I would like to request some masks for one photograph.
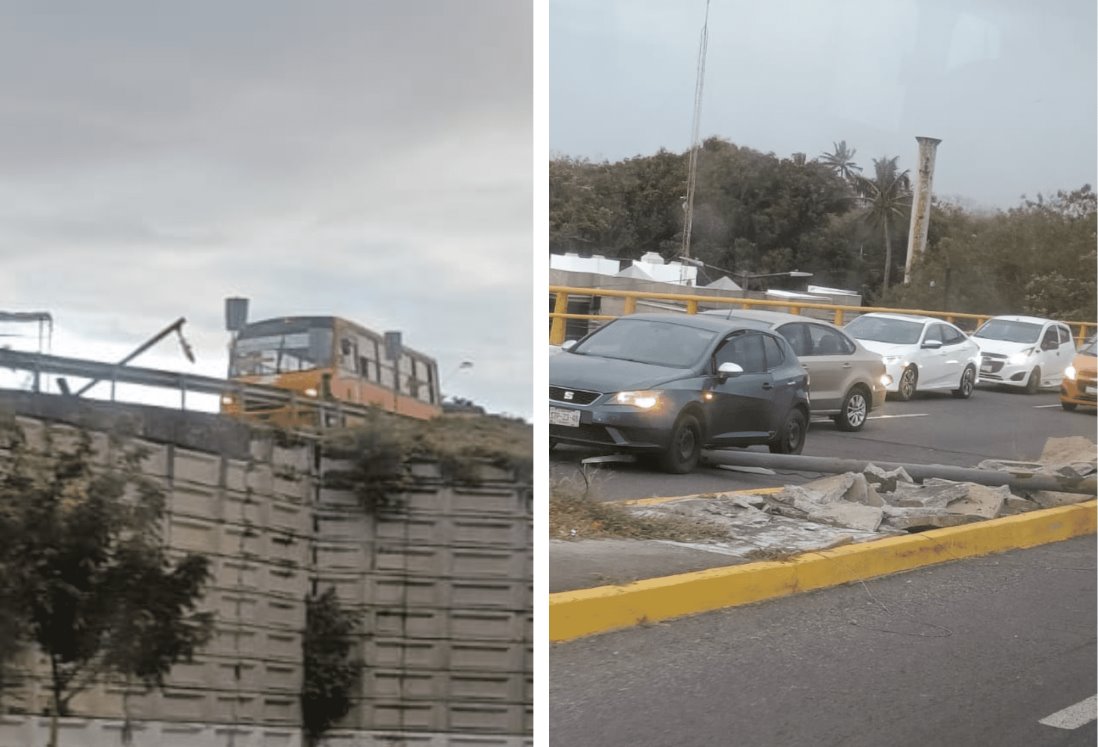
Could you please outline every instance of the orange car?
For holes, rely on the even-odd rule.
[[[1080,405],[1090,407],[1096,407],[1096,392],[1098,392],[1098,357],[1096,357],[1096,339],[1092,338],[1078,350],[1070,366],[1065,370],[1060,389],[1060,399],[1063,409],[1070,411]]]

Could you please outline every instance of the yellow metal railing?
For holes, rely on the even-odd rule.
[[[816,310],[829,313],[831,322],[842,327],[846,313],[857,315],[872,312],[915,314],[939,318],[955,324],[958,319],[973,320],[977,327],[994,315],[878,307],[850,306],[800,301],[792,299],[775,300],[654,292],[571,287],[550,285],[549,292],[555,295],[553,310],[549,313],[550,325],[549,344],[559,345],[565,341],[567,319],[606,320],[617,318],[615,314],[585,314],[567,313],[569,299],[573,296],[623,298],[622,316],[636,313],[637,302],[641,300],[683,303],[685,313],[696,314],[700,303],[718,306],[722,305],[743,308],[785,309],[790,313],[799,314],[804,310]],[[1091,322],[1066,321],[1075,334],[1077,346],[1098,329],[1098,324]]]

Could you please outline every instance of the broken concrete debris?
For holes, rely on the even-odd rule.
[[[1005,471],[1018,475],[1045,475],[1073,481],[1092,476],[1098,471],[1098,456],[1095,444],[1083,437],[1048,438],[1039,461],[1029,462],[994,460],[985,460],[978,465],[978,469],[991,469]],[[1028,491],[1024,498],[1031,502],[1034,508],[1049,508],[1076,503],[1089,498],[1073,493],[1054,491]]]
[[[898,467],[892,470],[887,471],[873,464],[869,464],[863,472],[866,480],[874,485],[880,490],[887,492],[893,492],[896,488],[897,483],[912,483],[913,479],[911,477],[903,467]]]
[[[789,486],[768,498],[768,503],[776,513],[866,531],[868,518],[864,512],[854,508],[858,503],[881,507],[878,528],[912,531],[953,526],[1003,515],[1009,498],[1011,514],[1088,499],[1085,495],[1041,491],[1030,495],[1014,496],[1007,486],[992,487],[931,477],[917,484],[901,469],[886,472],[870,464],[863,474],[848,473],[825,478],[797,486]],[[1035,465],[1049,474],[1063,465]],[[993,462],[1009,470],[1017,469],[1017,463]],[[1080,474],[1085,467],[1079,463],[1073,469],[1074,476]],[[844,511],[836,510],[834,504],[838,501],[847,505]],[[991,462],[984,462],[980,469],[990,468]]]
[[[1007,485],[997,487],[930,477],[917,484],[902,467],[887,471],[869,463],[864,471],[832,475],[800,485],[790,485],[777,492],[764,495],[719,495],[644,508],[651,513],[670,511],[721,522],[728,527],[730,540],[749,528],[756,540],[760,529],[775,517],[802,523],[806,528],[815,524],[851,531],[851,539],[856,541],[877,536],[946,527],[1093,499],[1086,494],[1043,491],[1021,491],[1015,495]],[[983,461],[978,467],[1027,474],[1058,475],[1072,480],[1094,474],[1098,465],[1094,444],[1084,439],[1050,439],[1041,462]],[[1063,461],[1047,460],[1050,454]]]

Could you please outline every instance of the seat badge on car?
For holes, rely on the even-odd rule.
[[[574,396],[574,392],[570,391],[565,391],[563,395],[563,399],[569,401],[573,400]]]

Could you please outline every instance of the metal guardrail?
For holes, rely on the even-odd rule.
[[[619,298],[624,299],[623,315],[635,313],[638,301],[668,301],[682,303],[686,314],[697,314],[699,304],[745,308],[783,309],[795,315],[805,310],[818,310],[830,313],[832,323],[842,327],[846,314],[858,315],[873,312],[912,314],[939,318],[954,324],[961,319],[974,321],[977,326],[996,315],[880,307],[851,306],[801,301],[793,299],[773,300],[687,294],[576,287],[551,285],[548,291],[556,297],[553,309],[548,315],[551,321],[549,344],[560,345],[565,341],[566,321],[570,319],[596,320],[601,321],[617,318],[615,314],[584,314],[568,313],[568,302],[572,296]],[[1064,322],[1075,331],[1077,347],[1098,329],[1098,322]]]
[[[175,391],[180,393],[180,409],[186,410],[187,394],[230,395],[244,401],[277,407],[289,406],[291,413],[311,412],[316,415],[316,424],[344,424],[347,416],[366,416],[374,411],[372,407],[303,396],[296,392],[272,386],[239,382],[200,375],[50,355],[0,349],[0,368],[33,373],[31,390],[40,393],[43,375],[66,376],[99,381],[110,386],[110,401],[116,401],[116,388],[118,384],[131,384]]]

